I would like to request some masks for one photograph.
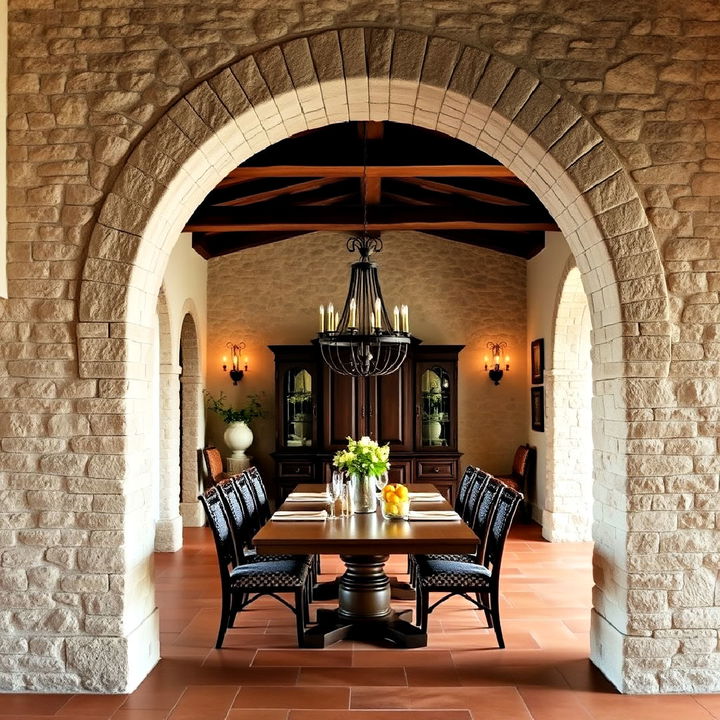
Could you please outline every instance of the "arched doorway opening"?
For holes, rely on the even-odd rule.
[[[558,223],[574,255],[590,303],[599,400],[594,407],[593,426],[600,431],[609,420],[603,397],[613,398],[622,391],[630,373],[668,373],[670,338],[656,329],[667,316],[666,289],[659,258],[645,212],[619,160],[580,113],[527,72],[475,48],[413,32],[354,28],[295,39],[243,59],[199,85],[167,112],[138,144],[107,198],[92,237],[87,260],[95,270],[84,275],[79,300],[80,322],[106,323],[111,337],[130,338],[127,328],[149,328],[168,254],[189,216],[209,190],[235,166],[266,145],[311,127],[352,119],[388,119],[434,128],[474,145],[506,165],[533,190]],[[613,506],[613,523],[602,512],[595,517],[596,535],[592,659],[618,687],[646,691],[647,685],[634,682],[628,647],[633,635],[629,597],[627,525]],[[125,601],[137,619],[132,637],[123,635],[136,673],[146,672],[153,653],[134,658],[137,648],[151,646],[157,637],[156,619],[145,588],[127,587]],[[595,484],[616,489],[619,473],[627,480],[629,460],[625,450],[610,438],[597,448]],[[636,254],[638,281],[630,294],[621,291],[615,271],[616,255],[628,252],[621,243],[609,243],[607,238],[638,233],[650,241]],[[84,377],[104,377],[104,359],[79,345],[79,366]],[[143,539],[127,536],[127,573],[138,573],[151,562],[145,553],[134,551]],[[102,267],[113,268],[120,261],[134,268],[126,285],[98,281]],[[126,456],[142,451],[143,435],[128,432]],[[403,57],[403,63],[385,63],[377,52],[366,54],[367,47],[388,47],[387,57]],[[146,383],[144,366],[124,369],[129,378]],[[145,478],[125,475],[126,490],[132,493]],[[626,316],[632,316],[635,332],[625,335],[619,326]],[[653,326],[653,343],[642,342],[642,326]],[[129,412],[145,409],[147,394],[130,404]],[[317,75],[315,68],[340,68],[337,75]],[[115,254],[118,247],[134,249],[121,259]]]
[[[197,326],[192,314],[189,310],[184,315],[180,332],[180,415],[179,419],[180,435],[180,512],[185,526],[200,526],[204,524],[204,516],[197,497],[201,489],[198,470],[199,452],[203,445],[203,417],[201,360]]]
[[[153,422],[158,428],[156,449],[152,456],[157,458],[157,480],[159,492],[159,501],[154,543],[155,550],[161,552],[176,552],[182,545],[182,524],[178,509],[179,505],[178,500],[180,481],[178,456],[179,448],[177,431],[180,423],[179,406],[179,364],[173,360],[171,322],[164,289],[161,288],[158,298],[158,351],[157,388],[158,406],[152,412]]]
[[[545,373],[546,399],[549,407],[547,427],[548,440],[545,503],[543,514],[543,536],[550,541],[583,541],[592,539],[592,396],[591,329],[590,313],[579,270],[573,266],[567,270],[562,284],[556,309],[552,351],[552,365]]]

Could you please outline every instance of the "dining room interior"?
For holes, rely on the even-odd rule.
[[[508,718],[719,717],[717,526],[717,414],[716,71],[703,35],[717,33],[714,8],[694,2],[656,10],[630,0],[621,19],[606,7],[577,3],[536,15],[531,0],[450,9],[321,4],[331,21],[304,7],[230,9],[218,0],[196,7],[95,8],[88,2],[13,0],[8,15],[7,121],[7,246],[8,298],[3,298],[0,486],[4,503],[0,533],[0,717],[216,718],[395,717]],[[351,441],[387,443],[389,468],[370,505],[336,518],[334,462]],[[475,477],[475,505],[462,499],[463,478]]]

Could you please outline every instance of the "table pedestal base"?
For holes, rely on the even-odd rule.
[[[347,568],[337,584],[338,609],[320,609],[317,613],[317,624],[305,632],[305,645],[309,647],[325,647],[346,638],[353,638],[371,642],[387,642],[397,646],[410,648],[427,646],[427,634],[409,622],[412,615],[412,610],[396,612],[390,607],[391,583],[383,568],[388,555],[370,555],[358,556],[340,555]]]

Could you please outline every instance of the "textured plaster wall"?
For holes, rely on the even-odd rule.
[[[207,309],[207,261],[198,255],[192,248],[192,237],[190,233],[182,233],[170,255],[163,283],[167,305],[171,335],[170,357],[177,363],[179,357],[181,332],[184,317],[189,311],[195,322],[201,356],[199,372],[204,375],[206,363]]]
[[[384,250],[375,256],[386,305],[409,304],[412,333],[426,344],[465,344],[459,362],[459,450],[465,454],[461,462],[478,465],[496,473],[509,470],[515,446],[527,438],[527,413],[525,333],[525,260],[413,232],[383,233]],[[208,387],[214,393],[221,390],[240,403],[248,393],[266,392],[268,408],[273,410],[274,364],[268,344],[307,344],[318,331],[318,306],[333,301],[336,307],[344,303],[349,277],[349,263],[358,257],[345,249],[345,234],[314,233],[210,260],[208,264]],[[246,341],[250,369],[241,383],[235,388],[219,366],[227,341]],[[513,366],[496,388],[484,371],[483,358],[490,353],[485,346],[489,340],[507,341]],[[274,417],[254,422],[256,438],[250,451],[270,478],[272,465],[268,455],[274,447]],[[222,448],[223,423],[211,414],[208,418],[208,437]]]
[[[527,262],[527,340],[525,350],[528,361],[526,383],[530,387],[530,369],[529,362],[530,344],[534,339],[543,338],[545,365],[548,369],[552,368],[554,319],[565,268],[571,256],[570,250],[561,233],[547,232],[545,249]],[[548,433],[532,431],[529,413],[525,421],[528,434],[528,442],[537,448],[537,478],[536,497],[533,512],[536,519],[541,520],[541,511],[545,504],[545,480],[547,475],[546,460]]]

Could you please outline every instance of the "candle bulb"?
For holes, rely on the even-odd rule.
[[[396,305],[393,310],[393,329],[396,333],[400,331],[400,315],[398,306]]]
[[[369,316],[370,328],[371,332],[375,327],[375,320],[374,311],[370,310]]]
[[[336,331],[339,325],[339,313],[335,312],[334,316],[333,329]]]
[[[334,307],[333,303],[329,303],[327,307],[328,320],[327,321],[328,331],[332,331],[336,328],[333,327],[334,313]]]
[[[320,321],[320,331],[322,334],[325,330],[325,310],[324,305],[321,304],[319,307]]]
[[[237,369],[238,365],[238,358],[235,354],[233,357],[233,369]]]
[[[375,298],[374,306],[376,322],[376,327],[380,329],[382,326],[382,308],[380,298]]]
[[[402,332],[409,333],[409,328],[408,307],[404,303],[401,307],[402,328]]]
[[[350,309],[348,328],[356,328],[356,301],[353,297],[350,302],[349,311]]]

